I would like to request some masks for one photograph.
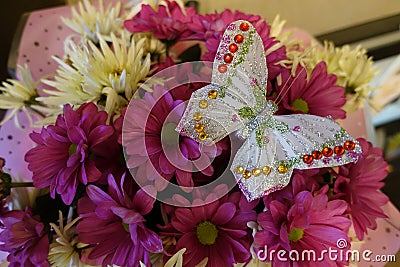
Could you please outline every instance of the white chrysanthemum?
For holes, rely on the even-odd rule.
[[[122,107],[126,106],[129,101],[134,95],[139,87],[146,79],[150,71],[150,54],[145,54],[144,50],[144,45],[145,39],[141,39],[136,42],[127,43],[127,38],[122,37],[118,38],[113,34],[111,34],[112,46],[112,50],[103,38],[99,36],[100,49],[93,42],[89,41],[77,45],[70,39],[67,51],[69,63],[56,59],[60,66],[54,81],[47,80],[42,81],[55,89],[43,91],[49,96],[38,98],[38,100],[55,105],[62,105],[66,103],[77,105],[87,102],[94,102],[101,108],[106,110],[108,114],[119,113]]]
[[[98,0],[98,6],[91,4],[89,0],[84,0],[83,3],[79,1],[78,5],[79,11],[74,7],[71,8],[72,16],[70,19],[62,17],[62,21],[70,28],[84,37],[98,44],[98,37],[99,35],[107,37],[113,33],[115,34],[124,30],[122,26],[124,19],[120,17],[121,4],[118,0],[113,7],[110,3],[105,9],[104,6],[103,0]]]
[[[61,212],[59,212],[59,228],[54,223],[50,223],[50,226],[53,228],[57,235],[51,244],[49,252],[48,259],[51,265],[55,267],[83,267],[90,266],[83,263],[80,259],[80,250],[81,250],[88,246],[88,245],[78,242],[78,232],[74,226],[79,219],[79,217],[75,219],[69,223],[64,227],[63,222],[63,216]]]
[[[30,116],[29,109],[37,113],[41,114],[42,105],[34,99],[39,95],[35,87],[40,83],[40,80],[34,82],[29,68],[26,64],[24,67],[18,65],[17,69],[20,76],[20,80],[9,79],[0,86],[0,109],[9,109],[12,111],[0,122],[0,126],[9,120],[21,109],[26,112],[29,119],[31,118]],[[17,125],[18,123],[17,116],[15,116]]]

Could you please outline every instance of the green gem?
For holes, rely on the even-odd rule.
[[[299,241],[303,236],[304,235],[304,231],[305,230],[294,227],[288,235],[289,240],[295,242]]]
[[[201,244],[206,245],[213,245],[215,242],[218,235],[218,230],[215,225],[212,222],[206,221],[203,222],[197,225],[196,234],[198,239]]]
[[[244,118],[251,119],[255,117],[255,115],[253,109],[249,107],[245,106],[240,109],[238,113],[239,115],[240,116]]]

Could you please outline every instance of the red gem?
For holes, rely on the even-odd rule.
[[[233,43],[229,45],[229,50],[230,52],[235,53],[238,49],[238,48],[237,44]]]
[[[340,156],[344,154],[345,153],[345,149],[341,146],[336,146],[334,149],[334,153]]]
[[[240,30],[244,31],[248,31],[249,29],[249,24],[246,22],[244,22],[240,24]]]
[[[333,155],[333,150],[331,148],[327,147],[326,147],[322,150],[322,154],[326,157],[329,157]]]
[[[238,34],[234,37],[234,41],[237,43],[242,43],[244,39],[243,35],[239,34]]]
[[[317,160],[321,159],[322,157],[322,153],[319,151],[313,151],[312,154],[313,158]]]
[[[353,141],[346,141],[344,144],[344,149],[347,150],[354,150],[356,145]]]
[[[312,155],[309,155],[307,154],[303,156],[303,162],[307,164],[311,164],[313,160],[314,159]]]
[[[229,53],[228,53],[224,55],[224,61],[227,63],[231,63],[233,60],[233,55]]]
[[[218,71],[221,73],[225,73],[227,70],[227,66],[224,64],[222,64],[218,66]]]

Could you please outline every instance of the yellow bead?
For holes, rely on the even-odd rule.
[[[288,171],[288,167],[285,165],[282,164],[278,166],[278,171],[280,174],[284,174]]]
[[[210,99],[214,99],[217,98],[218,94],[219,93],[215,90],[211,90],[208,92],[208,96]]]
[[[201,100],[199,103],[199,107],[203,109],[208,107],[208,101],[206,100]]]
[[[208,136],[209,135],[204,132],[200,132],[198,136],[198,139],[202,141],[204,141]]]
[[[202,118],[202,114],[199,112],[195,112],[193,115],[193,119],[196,121],[200,121]]]
[[[196,123],[194,127],[195,131],[199,133],[203,132],[204,128],[204,125],[201,123]]]
[[[262,171],[258,168],[254,168],[252,171],[252,175],[256,177],[260,176],[261,172]]]
[[[262,173],[265,175],[269,175],[271,171],[271,168],[268,166],[264,166],[262,169]]]
[[[247,170],[245,170],[242,175],[243,175],[244,178],[247,179],[251,177],[251,171]]]
[[[237,166],[235,169],[235,173],[238,174],[242,174],[244,172],[244,168],[241,166]]]

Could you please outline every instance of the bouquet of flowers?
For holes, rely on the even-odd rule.
[[[207,136],[201,123],[194,125],[199,141],[175,130],[184,115],[188,100],[210,82],[213,71],[225,72],[238,49],[248,49],[245,37],[239,33],[225,43],[224,31],[240,19],[241,31],[255,30],[261,38],[268,76],[265,85],[265,99],[277,103],[277,115],[310,114],[337,120],[362,107],[371,89],[368,85],[375,73],[365,50],[304,41],[283,28],[284,22],[277,18],[270,24],[259,16],[230,10],[203,15],[177,1],[169,0],[156,4],[151,1],[140,3],[111,1],[106,7],[102,0],[92,4],[86,0],[72,8],[71,16],[62,19],[75,33],[64,40],[64,56],[54,57],[57,66],[56,71],[34,81],[28,66],[18,66],[17,78],[6,81],[0,89],[0,108],[9,110],[2,124],[14,117],[16,125],[20,126],[18,115],[23,110],[36,129],[28,135],[33,145],[21,160],[27,162],[31,177],[11,177],[7,170],[7,160],[0,161],[2,198],[1,215],[0,250],[8,253],[7,260],[11,266],[266,266],[341,266],[349,264],[349,257],[306,259],[299,257],[303,252],[313,250],[317,256],[330,249],[347,252],[354,241],[362,240],[369,229],[377,228],[376,218],[385,218],[382,206],[388,202],[388,197],[380,191],[387,173],[387,165],[380,150],[362,138],[316,152],[302,159],[309,165],[323,157],[328,162],[336,159],[338,167],[294,169],[288,185],[264,194],[259,198],[248,200],[231,172],[231,155],[237,150],[235,137],[226,137],[210,146],[201,143]],[[236,170],[244,176],[269,175],[270,167],[250,171]],[[361,150],[350,163],[340,164],[342,154],[350,155],[357,143]],[[207,62],[225,61],[212,70]],[[299,253],[284,260],[282,255],[293,251]],[[251,109],[243,109],[241,117],[251,116]],[[283,254],[265,254],[266,250],[283,251]],[[193,114],[193,120],[201,121],[202,113]],[[286,172],[288,167],[283,164],[280,172]],[[216,93],[211,90],[208,96],[213,99]],[[222,48],[229,53],[220,54]]]

